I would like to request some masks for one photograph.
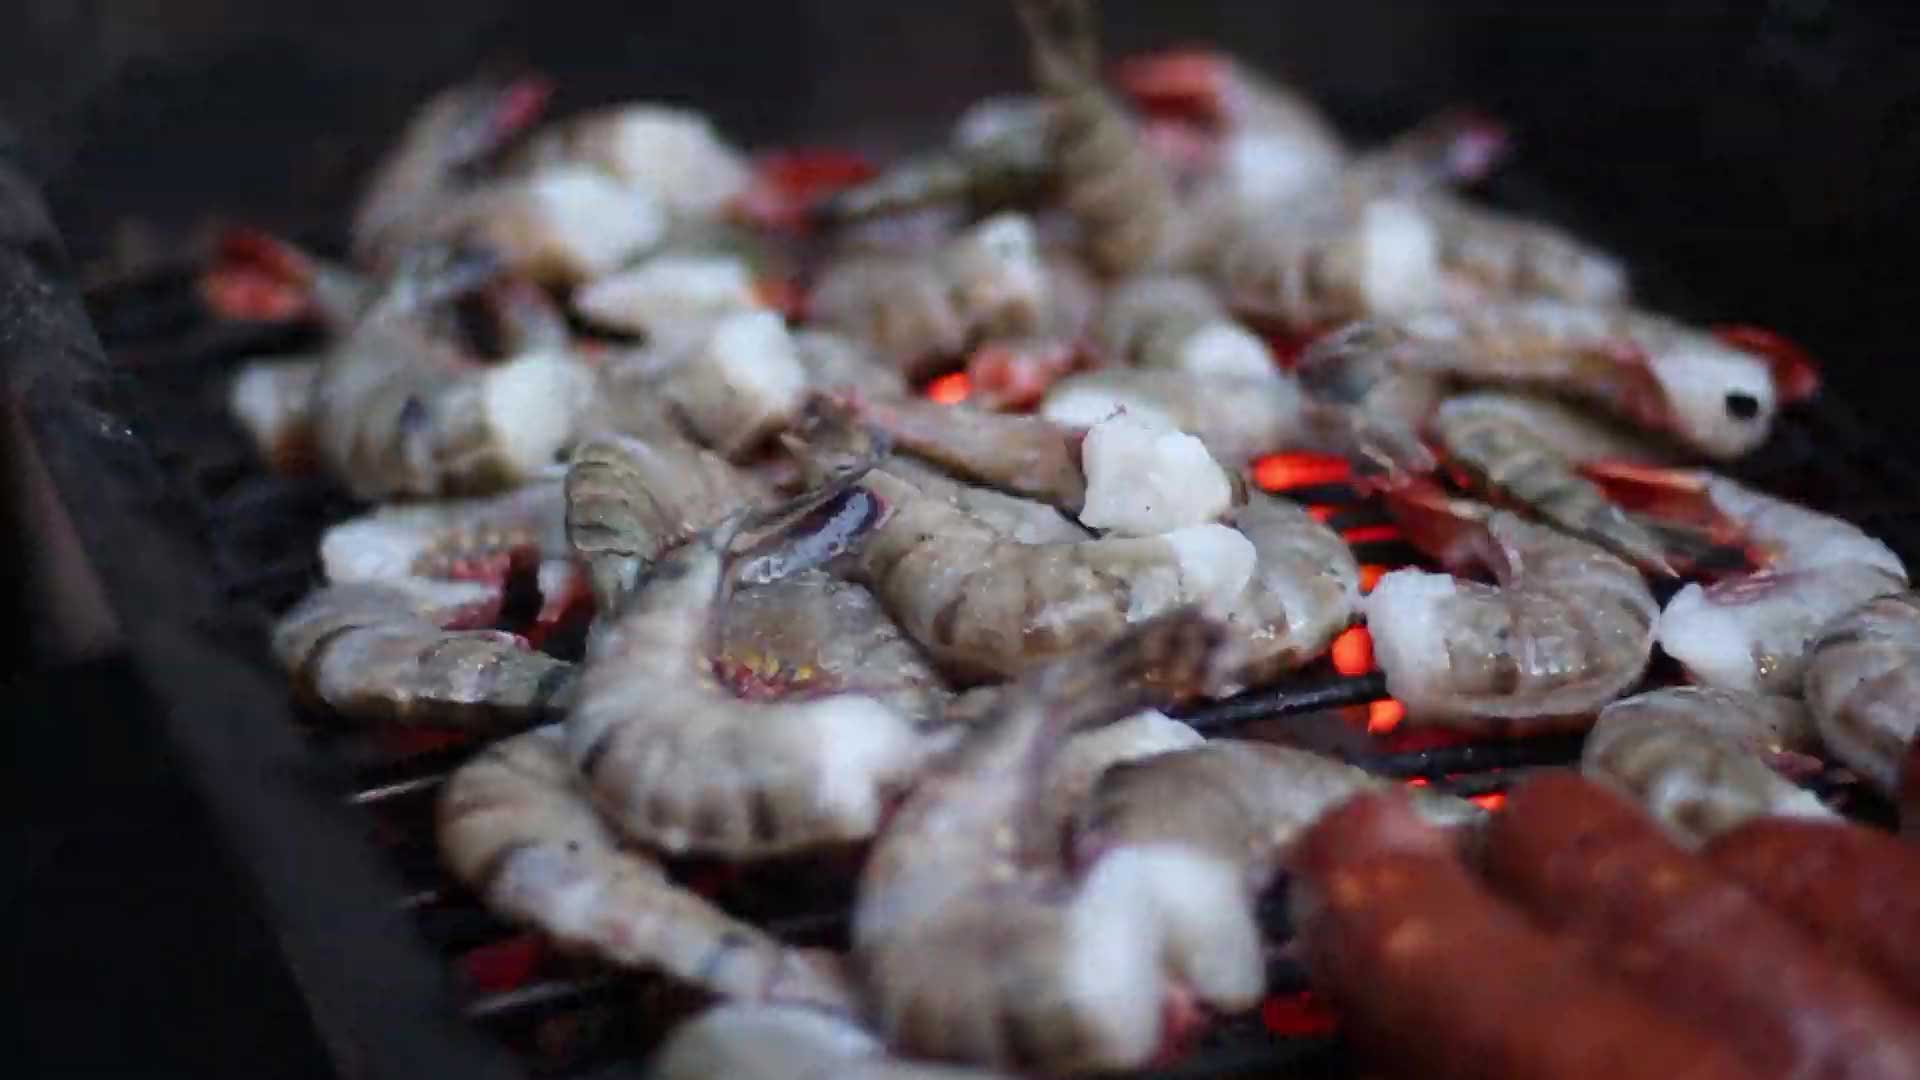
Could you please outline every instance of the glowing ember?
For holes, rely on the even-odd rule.
[[[1334,641],[1331,648],[1332,664],[1339,673],[1350,676],[1362,675],[1373,669],[1373,655],[1369,631],[1364,626],[1356,626],[1343,631]]]
[[[1336,1017],[1319,997],[1309,991],[1294,994],[1273,996],[1264,1001],[1261,1008],[1262,1023],[1270,1033],[1281,1036],[1306,1037],[1330,1034],[1336,1027]]]
[[[1401,534],[1396,526],[1389,523],[1358,527],[1343,532],[1342,537],[1350,544],[1361,544],[1393,541],[1401,538]]]
[[[393,727],[381,727],[374,730],[374,736],[383,750],[397,757],[405,757],[423,754],[468,742],[472,738],[469,733],[453,729],[414,726],[405,728]]]
[[[511,990],[530,981],[538,970],[546,954],[546,946],[543,937],[529,932],[478,947],[463,956],[460,963],[466,981],[478,992],[495,993]]]
[[[1415,777],[1405,781],[1406,786],[1413,787],[1421,787],[1430,786],[1429,780],[1423,777]]]
[[[1328,523],[1342,510],[1341,506],[1321,504],[1307,507],[1307,513],[1315,520],[1322,523]]]
[[[936,378],[927,384],[924,393],[927,398],[941,404],[957,404],[965,401],[971,394],[971,384],[969,376],[964,372],[954,372]]]
[[[1467,797],[1472,802],[1490,812],[1495,812],[1504,808],[1507,798],[1505,794],[1500,792],[1493,792]]]
[[[1391,732],[1397,728],[1405,718],[1405,707],[1399,702],[1391,698],[1371,703],[1368,707],[1367,729],[1370,734],[1379,735]]]
[[[1349,462],[1338,456],[1307,453],[1285,453],[1266,456],[1256,461],[1253,466],[1253,474],[1256,485],[1267,491],[1283,491],[1305,487],[1342,483],[1349,479],[1351,472]]]
[[[1382,577],[1388,572],[1389,568],[1378,564],[1364,564],[1359,567],[1359,582],[1362,593],[1369,593]]]

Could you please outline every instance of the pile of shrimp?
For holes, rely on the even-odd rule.
[[[1157,710],[1260,688],[1315,662],[1360,621],[1406,721],[1479,735],[1593,730],[1582,765],[1693,844],[1755,816],[1833,813],[1792,780],[1825,755],[1894,797],[1920,712],[1920,611],[1898,556],[1853,526],[1740,485],[1712,470],[1753,450],[1814,380],[1802,356],[1770,335],[1695,327],[1637,306],[1622,262],[1561,228],[1483,206],[1463,192],[1506,148],[1488,120],[1449,112],[1377,147],[1351,146],[1301,93],[1220,54],[1168,51],[1104,68],[1089,0],[1017,0],[1007,30],[1025,36],[1033,84],[966,109],[946,140],[882,169],[851,154],[741,150],[695,110],[642,101],[544,121],[548,85],[531,77],[454,86],[425,104],[367,185],[337,261],[258,232],[229,233],[203,280],[206,303],[228,319],[311,322],[324,343],[310,354],[248,361],[231,381],[230,409],[275,469],[320,471],[369,507],[322,539],[324,580],[276,626],[272,643],[298,694],[343,724],[461,729],[486,747],[445,783],[437,826],[447,868],[498,913],[611,966],[662,974],[727,1000],[660,1055],[656,1076],[969,1076],[1130,1068],[1149,1062],[1204,1017],[1255,1006],[1266,979],[1255,905],[1314,819],[1385,780],[1308,751],[1200,734]],[[851,937],[839,951],[793,947],[676,881],[676,860],[834,857],[865,852]],[[1432,561],[1367,583],[1342,537],[1307,509],[1248,482],[1256,458],[1287,449],[1345,456]],[[1658,647],[1701,686],[1641,693]],[[1734,543],[1753,555],[1741,571],[1704,576],[1703,545]],[[1435,795],[1421,811],[1471,829],[1478,807]]]

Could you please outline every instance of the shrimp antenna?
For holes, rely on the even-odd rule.
[[[1099,53],[1097,23],[1090,0],[1015,0],[1015,9],[1026,31],[1036,80],[1045,85],[1075,82],[1096,73]]]

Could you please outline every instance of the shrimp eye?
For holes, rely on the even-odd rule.
[[[1760,411],[1760,402],[1755,396],[1742,392],[1731,392],[1726,395],[1725,405],[1728,415],[1737,420],[1750,420],[1756,418]]]

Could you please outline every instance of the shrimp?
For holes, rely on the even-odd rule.
[[[1013,1080],[1001,1074],[972,1068],[907,1061],[889,1055],[877,1039],[849,1020],[814,1010],[783,1005],[727,1004],[714,1007],[675,1028],[651,1061],[646,1075],[652,1080]]]
[[[527,732],[491,746],[453,773],[439,797],[436,830],[442,857],[451,873],[503,918],[537,928],[562,946],[624,968],[657,971],[722,997],[848,1013],[855,1009],[852,991],[832,957],[786,946],[671,881],[652,857],[620,843],[595,812],[568,760],[559,724]]]
[[[625,835],[670,853],[697,851],[736,857],[764,856],[826,843],[860,840],[874,832],[887,797],[908,783],[936,743],[893,708],[861,692],[827,693],[798,700],[760,701],[740,698],[723,683],[714,661],[730,589],[730,545],[747,520],[738,513],[663,557],[612,618],[597,626],[589,645],[576,706],[568,719],[568,748],[598,807]]]
[[[905,395],[882,398],[860,397],[850,406],[859,420],[885,435],[896,449],[928,460],[957,475],[1023,497],[1048,502],[1072,513],[1079,513],[1085,501],[1087,482],[1080,462],[1081,433],[1037,416],[986,412],[963,405],[944,405]]]
[[[1920,732],[1920,598],[1910,591],[1879,597],[1825,625],[1810,649],[1804,687],[1821,742],[1829,753],[1892,799],[1899,796],[1902,764]]]
[[[1122,410],[1164,427],[1194,434],[1216,460],[1235,466],[1280,449],[1329,450],[1352,455],[1372,472],[1421,475],[1435,467],[1431,454],[1402,426],[1379,424],[1369,412],[1338,403],[1315,400],[1290,376],[1250,378],[1192,374],[1181,370],[1097,370],[1067,377],[1050,389],[1039,414],[1064,426],[1086,428]]]
[[[1659,607],[1638,570],[1591,544],[1510,514],[1461,500],[1444,500],[1438,509],[1419,506],[1411,495],[1397,506],[1409,526],[1449,566],[1480,564],[1493,571],[1497,587],[1407,568],[1383,576],[1363,602],[1376,656],[1390,693],[1404,703],[1412,719],[1472,730],[1583,726],[1596,710],[1637,682],[1649,661]]]
[[[918,402],[865,406],[862,414],[904,450],[923,452],[973,478],[1016,489],[1079,515],[1082,524],[1111,530],[1111,535],[1147,538],[1181,534],[1222,519],[1252,548],[1253,570],[1225,616],[1244,652],[1241,678],[1262,682],[1319,654],[1351,620],[1358,598],[1358,569],[1348,546],[1335,532],[1289,502],[1250,496],[1192,437],[1144,423],[1126,414],[1101,421],[1082,440],[1037,418],[966,415],[966,410]],[[898,479],[927,488],[889,464]]]
[[[508,81],[482,81],[450,88],[431,98],[414,116],[398,142],[379,164],[355,211],[350,228],[356,259],[376,262],[412,240],[421,220],[431,218],[449,202],[457,200],[469,186],[462,176],[496,155],[517,135],[529,128],[543,113],[553,87],[543,79],[531,75]]]
[[[735,255],[668,251],[651,256],[638,265],[600,277],[577,288],[571,296],[571,305],[582,317],[598,327],[646,335],[651,340],[671,339],[700,331],[721,316],[761,306],[748,262]]]
[[[322,459],[355,495],[369,500],[398,495],[478,494],[515,486],[552,464],[588,407],[592,375],[569,355],[552,351],[533,351],[488,366],[430,335],[421,317],[443,287],[417,285],[409,270],[396,273],[383,298],[330,353],[312,388],[315,433]]]
[[[963,482],[946,473],[905,456],[893,456],[884,463],[888,472],[918,488],[924,496],[945,501],[955,510],[1001,537],[1027,544],[1074,543],[1092,539],[1092,533],[1054,505]]]
[[[1069,737],[1048,767],[1040,798],[1041,808],[1032,815],[1040,836],[1054,836],[1064,845],[1074,824],[1104,776],[1122,764],[1150,759],[1177,750],[1185,750],[1205,744],[1207,740],[1189,724],[1169,718],[1155,709],[1146,709],[1125,719],[1076,733]]]
[[[814,325],[838,331],[864,343],[910,376],[929,373],[928,365],[961,353],[970,343],[985,337],[1020,334],[1038,328],[1048,308],[1049,278],[1030,221],[1021,215],[1003,212],[961,232],[930,258],[925,253],[853,252],[838,257],[823,270],[810,297],[809,308]]]
[[[534,651],[518,635],[485,629],[454,630],[447,627],[485,625],[498,609],[498,590],[470,583],[410,579],[404,582],[352,583],[326,586],[305,598],[276,623],[272,644],[274,655],[292,676],[297,693],[351,720],[460,728],[489,732],[513,731],[553,719],[572,702],[575,690],[575,666]]]
[[[1638,426],[1679,440],[1696,452],[1719,459],[1735,458],[1759,446],[1767,437],[1778,406],[1778,393],[1767,361],[1703,331],[1636,309],[1587,306],[1540,297],[1479,304],[1453,311],[1429,311],[1403,318],[1386,332],[1402,339],[1392,351],[1394,363],[1475,382],[1543,389],[1587,400]]]
[[[601,108],[566,120],[531,140],[518,165],[527,172],[557,165],[590,167],[677,217],[713,219],[748,188],[752,171],[743,154],[724,140],[706,116],[685,108],[650,102],[628,102]]]
[[[1014,206],[1033,203],[1050,185],[1054,175],[1048,144],[1052,113],[1046,102],[1028,96],[1008,95],[984,99],[969,108],[957,121],[945,147],[900,162],[878,176],[834,194],[820,205],[818,215],[829,222],[843,223],[946,204],[960,206],[975,213],[989,213]]]
[[[1075,857],[1090,864],[1121,850],[1179,850],[1218,865],[1242,890],[1236,904],[1207,913],[1209,918],[1240,923],[1240,936],[1259,938],[1254,903],[1283,865],[1294,843],[1327,810],[1362,792],[1389,789],[1395,785],[1365,771],[1306,750],[1252,741],[1218,739],[1115,766],[1100,777],[1074,835]],[[1430,821],[1445,825],[1468,823],[1481,817],[1478,808],[1466,800],[1422,789],[1409,790],[1415,809]]]
[[[1810,751],[1817,744],[1812,721],[1802,703],[1787,697],[1701,687],[1676,687],[1652,691],[1612,703],[1602,710],[1584,745],[1580,770],[1590,778],[1636,801],[1678,841],[1694,847],[1757,816],[1835,817],[1817,797],[1781,776],[1769,766],[1769,755]]]
[[[1475,205],[1448,193],[1431,193],[1416,204],[1438,238],[1441,267],[1496,295],[1513,294],[1543,295],[1579,304],[1614,305],[1626,302],[1629,292],[1628,273],[1620,260],[1555,227]]]
[[[715,454],[684,440],[660,439],[645,441],[609,434],[586,440],[575,450],[565,480],[565,539],[587,565],[598,612],[613,612],[663,552],[718,524],[727,514],[768,494],[751,477]]]
[[[1151,368],[1165,368],[1198,374],[1255,378],[1277,376],[1277,363],[1265,343],[1232,319],[1207,286],[1197,278],[1183,275],[1144,275],[1119,283],[1108,295],[1100,317],[1098,343],[1109,363]]]
[[[1466,473],[1477,488],[1505,501],[1514,503],[1569,534],[1593,543],[1645,569],[1670,577],[1675,575],[1662,540],[1609,499],[1599,485],[1579,473],[1552,445],[1534,436],[1530,428],[1511,422],[1504,407],[1486,408],[1486,398],[1468,395],[1444,402],[1435,412],[1430,425],[1448,462]]]
[[[1358,318],[1408,316],[1440,304],[1445,299],[1435,230],[1413,202],[1403,197],[1381,196],[1358,198],[1336,188],[1312,190],[1271,205],[1229,208],[1205,247],[1206,272],[1232,308],[1301,328],[1317,328]]]
[[[1908,579],[1901,560],[1882,543],[1848,523],[1763,494],[1724,477],[1705,472],[1635,470],[1631,474],[1676,491],[1683,500],[1700,501],[1732,524],[1736,534],[1755,550],[1761,570],[1705,586],[1690,583],[1670,600],[1657,625],[1660,647],[1684,665],[1697,681],[1726,688],[1792,694],[1799,692],[1811,646],[1822,625],[1876,597],[1904,590]]]
[[[506,574],[510,554],[527,550],[543,561],[568,557],[563,486],[558,481],[543,481],[496,496],[386,506],[329,528],[320,539],[320,558],[328,580],[334,583],[382,581],[411,577],[497,580]]]
[[[1194,602],[1218,610],[1234,603],[1254,570],[1255,552],[1245,537],[1222,525],[1199,525],[1148,538],[1112,537],[1060,543],[1026,543],[1013,540],[882,466],[869,473],[862,482],[881,501],[885,516],[858,551],[850,573],[872,589],[892,616],[954,677],[975,680],[1013,675],[1054,656],[1122,636],[1132,624]]]
[[[890,1045],[907,1053],[1006,1067],[1060,1071],[1138,1066],[1160,1040],[1160,1013],[1169,988],[1161,929],[1170,910],[1206,907],[1218,891],[1186,874],[1184,860],[1107,859],[1077,884],[1066,875],[1056,838],[1033,826],[1041,779],[1067,733],[1128,715],[1150,700],[1148,681],[1186,691],[1206,682],[1218,630],[1190,612],[1146,624],[1103,647],[1040,667],[1000,695],[994,717],[924,775],[877,843],[862,874],[853,930],[855,964],[870,990],[872,1017]],[[1262,973],[1256,941],[1241,941],[1239,950],[1222,950],[1223,968],[1199,972],[1195,988],[1206,1000],[1239,1007],[1256,1002]]]
[[[1185,223],[1169,177],[1144,143],[1130,117],[1100,84],[1094,18],[1089,0],[1016,0],[1015,7],[1026,33],[1035,83],[1053,109],[1050,145],[1062,202],[1081,227],[1086,255],[1100,273],[1119,276],[1170,264],[1185,243]]]

